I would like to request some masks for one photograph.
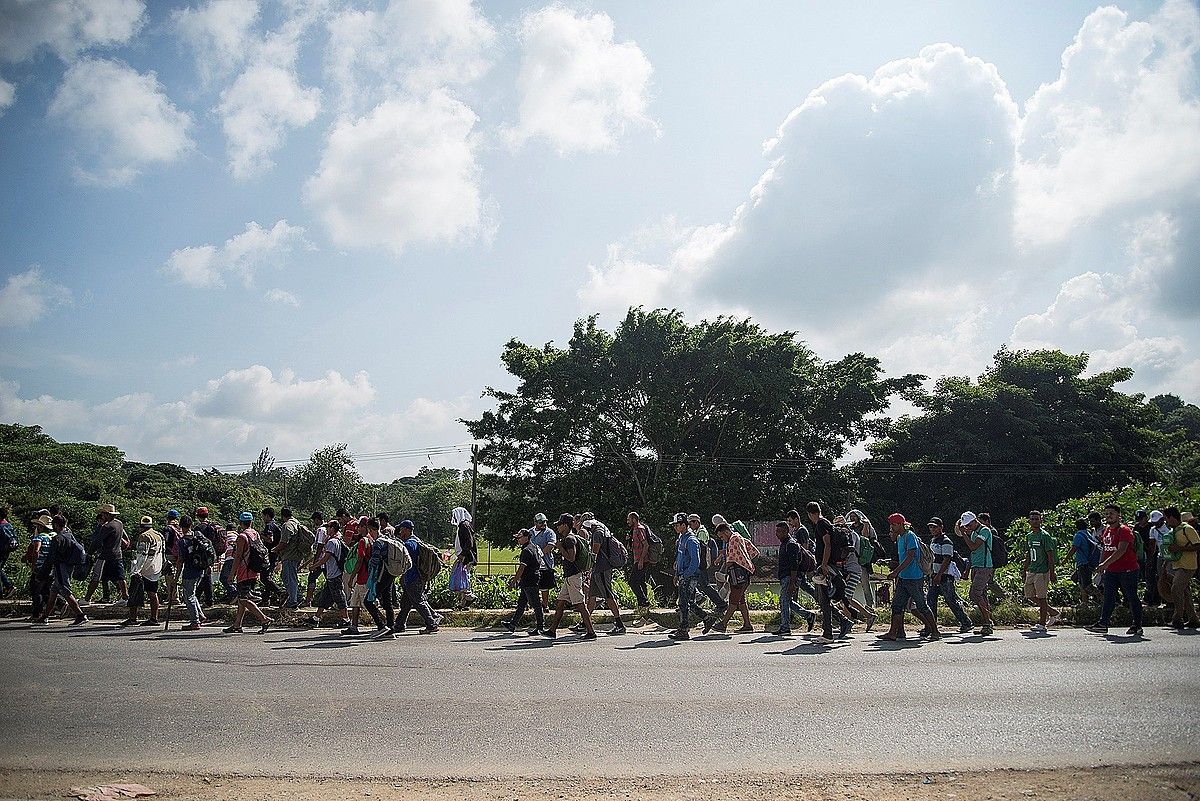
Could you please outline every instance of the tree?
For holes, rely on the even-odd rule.
[[[1160,413],[1160,417],[1153,424],[1153,429],[1165,437],[1158,461],[1159,472],[1165,480],[1179,486],[1200,486],[1200,408],[1193,404],[1185,404],[1178,396],[1167,394],[1151,398],[1148,404]]]
[[[388,512],[394,525],[404,518],[412,519],[421,538],[439,544],[450,541],[454,531],[449,522],[452,509],[457,506],[469,507],[470,487],[462,472],[454,469],[422,467],[416,475],[400,478],[378,488],[378,508]]]
[[[327,515],[336,508],[343,507],[353,511],[360,507],[365,496],[365,487],[349,453],[348,444],[338,443],[313,452],[308,462],[295,468],[289,475],[289,503],[294,509],[323,511]]]
[[[487,389],[498,408],[466,423],[473,436],[486,441],[479,460],[501,476],[486,482],[481,504],[491,524],[510,533],[536,510],[590,510],[618,525],[631,507],[648,514],[655,524],[675,509],[719,510],[734,517],[775,516],[798,500],[849,492],[834,465],[849,445],[886,430],[882,414],[894,395],[916,388],[919,376],[882,379],[878,360],[856,353],[835,362],[820,361],[791,331],[772,335],[750,321],[723,317],[690,325],[677,310],[631,309],[612,335],[598,327],[595,315],[577,322],[567,349],[509,341],[501,357],[505,367],[520,382],[515,392]]]
[[[903,417],[892,426],[886,437],[870,446],[871,457],[855,467],[868,510],[879,516],[899,510],[922,523],[929,515],[951,516],[967,509],[992,512],[994,521],[1002,525],[1034,508],[1053,505],[1062,499],[1155,476],[1153,455],[1161,437],[1149,428],[1158,413],[1139,395],[1127,395],[1114,388],[1133,374],[1127,367],[1084,377],[1088,354],[1070,355],[1054,350],[1019,351],[999,350],[992,366],[974,383],[966,378],[942,378],[931,391],[916,392],[911,398],[922,414]]]

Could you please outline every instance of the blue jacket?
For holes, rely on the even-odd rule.
[[[695,534],[690,531],[681,538],[678,549],[675,570],[676,575],[682,578],[695,577],[700,571],[700,556],[699,552],[700,544]]]
[[[420,580],[420,574],[417,567],[418,555],[418,546],[419,540],[414,533],[403,542],[410,554],[412,562],[412,567],[405,574],[402,580],[403,585],[407,586]]]

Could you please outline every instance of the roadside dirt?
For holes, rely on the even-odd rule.
[[[241,776],[205,776],[139,772],[98,774],[0,769],[0,800],[68,798],[71,788],[123,781],[139,782],[156,790],[160,799],[276,801],[343,801],[350,798],[405,799],[515,801],[611,801],[627,799],[662,801],[745,799],[749,801],[797,800],[881,801],[885,799],[961,799],[965,801],[994,801],[1037,798],[1119,801],[1155,800],[1194,801],[1200,797],[1200,762],[1181,765],[916,774],[780,775],[672,777],[612,780],[510,779],[404,780],[329,778],[280,778]]]

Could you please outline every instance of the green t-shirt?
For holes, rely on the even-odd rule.
[[[991,552],[993,532],[987,526],[982,526],[971,535],[976,539],[982,538],[985,541],[971,552],[971,563],[972,567],[984,568],[989,568],[993,567],[993,561]]]
[[[1036,533],[1032,532],[1028,536],[1029,561],[1028,572],[1038,574],[1048,573],[1050,568],[1048,553],[1057,551],[1057,543],[1054,537],[1044,530]]]

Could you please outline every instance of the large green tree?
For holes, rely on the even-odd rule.
[[[510,532],[537,511],[592,510],[611,523],[619,523],[630,508],[649,513],[654,524],[676,509],[711,511],[739,517],[773,517],[792,504],[815,496],[841,502],[850,492],[834,466],[850,445],[887,429],[882,413],[895,395],[915,388],[919,377],[884,378],[877,360],[858,353],[830,363],[820,359],[791,332],[769,333],[751,321],[724,317],[690,325],[679,311],[631,309],[613,334],[600,328],[595,316],[578,321],[567,348],[510,341],[501,356],[505,367],[519,382],[514,393],[488,388],[498,407],[466,425],[476,438],[486,441],[479,458],[498,475],[484,482],[482,501],[490,524]]]
[[[870,446],[871,457],[855,467],[866,507],[880,516],[898,510],[921,522],[931,515],[950,516],[967,509],[990,512],[1001,526],[1031,509],[1155,475],[1154,455],[1161,437],[1150,428],[1159,413],[1139,395],[1122,393],[1115,386],[1133,376],[1126,367],[1085,377],[1088,355],[1070,355],[1054,350],[1019,351],[1001,350],[995,355],[994,364],[975,381],[954,376],[939,380],[932,390],[914,394],[913,399],[920,413],[899,418],[886,437]]]
[[[328,516],[340,506],[357,513],[367,496],[364,483],[355,466],[347,444],[337,443],[314,451],[307,462],[288,472],[288,502],[291,508],[308,511],[319,510]]]

